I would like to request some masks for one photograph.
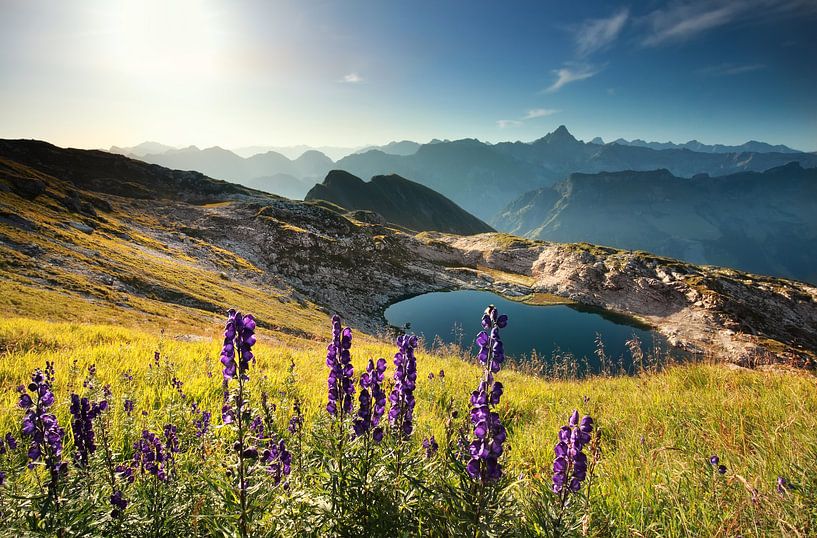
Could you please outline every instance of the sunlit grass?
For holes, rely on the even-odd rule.
[[[507,370],[498,374],[506,388],[500,412],[509,431],[508,472],[528,478],[549,475],[556,432],[574,407],[593,416],[602,433],[603,455],[592,489],[591,527],[596,534],[730,536],[737,534],[763,536],[773,533],[816,532],[817,512],[808,496],[817,491],[817,388],[814,377],[803,372],[734,370],[716,363],[672,366],[665,371],[636,377],[595,378],[573,381],[548,381]],[[17,431],[20,416],[15,389],[33,369],[53,360],[56,368],[57,416],[67,420],[67,393],[81,384],[88,366],[95,363],[100,381],[112,385],[116,425],[124,418],[121,402],[125,395],[135,398],[137,411],[149,410],[150,420],[159,425],[175,391],[153,366],[154,351],[160,351],[163,373],[182,379],[187,396],[220,417],[221,391],[219,326],[213,326],[210,335],[195,340],[171,331],[142,331],[118,326],[54,323],[13,317],[0,323],[0,431]],[[324,343],[290,337],[272,342],[269,332],[260,328],[252,390],[267,390],[274,398],[282,389],[290,362],[294,362],[308,426],[322,413],[327,393]],[[447,402],[452,399],[460,413],[467,412],[467,398],[478,381],[479,369],[457,355],[420,353],[416,441],[431,433],[443,439]],[[355,368],[359,372],[369,357],[391,357],[395,349],[387,342],[355,333],[353,349]],[[775,492],[775,480],[780,474],[798,487],[784,497]],[[730,470],[724,477],[715,474],[706,459],[716,453]],[[127,382],[121,374],[130,369],[135,381]]]

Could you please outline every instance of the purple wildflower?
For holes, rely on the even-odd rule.
[[[561,428],[558,435],[559,440],[554,449],[556,456],[553,466],[553,491],[558,494],[564,490],[565,494],[578,492],[587,474],[587,457],[582,451],[583,447],[590,442],[590,434],[593,429],[593,419],[588,416],[583,416],[580,421],[578,411],[574,410],[567,425]]]
[[[0,455],[6,454],[7,450],[6,446],[8,446],[8,450],[13,451],[17,449],[17,443],[15,438],[8,432],[5,436],[5,442],[3,438],[0,438]]]
[[[81,398],[76,394],[71,394],[71,404],[69,410],[72,416],[71,427],[76,451],[74,456],[76,464],[80,467],[87,467],[89,460],[89,456],[96,451],[95,436],[93,428],[93,419],[97,417],[102,410],[99,403],[92,403],[85,397]]]
[[[230,424],[235,422],[235,413],[233,409],[229,403],[225,403],[222,407],[222,420],[223,424]]]
[[[211,418],[211,413],[208,411],[202,411],[198,418],[194,420],[194,425],[196,428],[196,437],[200,438],[206,435],[209,429],[210,422]]]
[[[155,476],[162,481],[166,481],[168,478],[166,471],[166,464],[169,458],[164,446],[159,438],[153,433],[147,430],[143,430],[141,438],[134,443],[134,451],[133,464],[143,472],[149,473]]]
[[[125,399],[124,404],[124,409],[129,417],[132,413],[134,409],[134,401],[131,399]]]
[[[368,362],[366,372],[362,374],[360,379],[361,391],[359,397],[359,409],[353,426],[356,436],[362,436],[373,428],[377,431],[376,438],[382,439],[382,429],[379,425],[381,418],[385,411],[386,401],[386,395],[382,388],[385,375],[386,365],[385,359],[379,358],[376,364],[371,358]]]
[[[249,368],[249,363],[254,357],[251,349],[257,340],[254,334],[256,323],[252,315],[243,316],[233,309],[229,309],[224,334],[224,343],[221,355],[221,362],[224,367],[222,372],[226,382],[240,374],[244,379]],[[236,351],[238,351],[238,362],[236,362]]]
[[[165,445],[171,454],[179,452],[179,440],[177,434],[177,426],[170,424],[166,424],[163,429],[165,441]]]
[[[717,472],[720,474],[726,474],[727,469],[726,465],[720,464],[720,458],[716,455],[712,455],[709,459],[709,464],[716,468]]]
[[[785,478],[778,475],[776,483],[776,490],[778,494],[783,495],[789,490],[791,486]]]
[[[119,489],[111,495],[110,500],[111,504],[113,508],[111,512],[111,517],[116,520],[122,516],[124,511],[127,507],[129,503],[129,501],[123,498],[123,494]]]
[[[5,472],[1,471],[0,472],[0,486],[2,486],[5,484],[6,474]]]
[[[297,398],[293,405],[293,415],[290,419],[288,427],[289,432],[294,435],[299,433],[302,431],[304,420],[301,409],[299,400]]]
[[[327,381],[328,389],[328,402],[326,408],[328,413],[333,416],[338,415],[338,405],[340,405],[341,417],[352,411],[355,388],[353,379],[354,371],[351,361],[350,349],[352,344],[352,331],[348,326],[341,331],[341,318],[337,315],[332,315],[332,341],[327,348],[326,364],[330,371]]]
[[[51,486],[56,487],[58,475],[67,472],[67,463],[62,461],[62,455],[64,431],[59,425],[55,416],[47,411],[54,404],[54,396],[50,386],[53,381],[53,364],[48,361],[45,373],[37,369],[32,376],[32,381],[28,386],[28,390],[36,396],[36,403],[23,387],[18,388],[21,394],[18,406],[26,410],[22,422],[22,436],[32,439],[28,451],[29,467],[33,468],[35,462],[43,460],[51,475]]]
[[[415,403],[414,391],[416,387],[417,371],[414,351],[418,344],[418,338],[414,335],[401,335],[395,342],[399,349],[394,358],[395,371],[394,376],[394,387],[389,398],[391,405],[388,416],[390,424],[395,428],[398,436],[409,436],[413,430],[413,414]]]
[[[508,316],[499,315],[499,311],[491,304],[486,310],[482,320],[483,330],[477,335],[476,342],[480,347],[479,359],[484,368],[484,376],[478,388],[471,394],[471,421],[474,427],[474,437],[468,448],[470,456],[466,469],[471,478],[485,482],[493,482],[502,477],[502,469],[498,461],[503,451],[503,445],[507,437],[506,429],[501,423],[498,413],[492,410],[499,405],[504,388],[501,382],[495,382],[494,375],[499,370],[504,359],[504,353],[498,330],[507,326]]]
[[[115,472],[124,480],[129,483],[133,483],[134,481],[133,468],[129,465],[119,465],[115,468]]]
[[[435,455],[439,448],[439,446],[434,437],[433,434],[430,438],[423,438],[422,445],[425,451],[426,458],[429,459]]]
[[[183,382],[175,377],[173,377],[171,381],[171,385],[176,391],[179,394],[182,399],[186,399],[186,395],[183,391],[182,386],[183,388]]]
[[[286,450],[284,441],[283,439],[278,442],[271,442],[268,448],[263,451],[261,459],[266,465],[267,471],[272,477],[275,484],[277,485],[281,482],[282,478],[289,475],[291,470],[291,465],[292,455]]]
[[[505,357],[504,352],[504,346],[500,338],[499,329],[503,328],[507,325],[508,319],[508,315],[500,315],[497,309],[491,304],[486,310],[482,319],[482,325],[485,330],[480,332],[477,336],[476,342],[480,349],[478,356],[479,361],[494,373],[498,372]]]

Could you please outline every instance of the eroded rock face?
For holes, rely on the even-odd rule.
[[[402,298],[433,291],[460,289],[484,289],[508,296],[547,293],[635,317],[653,326],[672,344],[693,352],[708,353],[745,365],[773,359],[812,367],[817,353],[817,288],[798,282],[753,275],[727,269],[700,267],[643,253],[579,244],[563,244],[526,240],[502,234],[483,234],[467,237],[438,233],[409,234],[379,223],[358,221],[320,206],[278,199],[243,199],[227,207],[189,207],[198,228],[197,235],[243,255],[329,311],[341,313],[357,326],[373,331],[384,327],[383,311],[391,303]]]

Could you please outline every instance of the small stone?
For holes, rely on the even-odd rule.
[[[82,222],[70,221],[68,225],[84,233],[89,234],[93,234],[94,228]]]

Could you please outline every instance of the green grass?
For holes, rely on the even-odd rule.
[[[740,371],[716,364],[677,365],[662,372],[633,377],[597,378],[574,381],[547,381],[509,370],[498,374],[506,389],[500,412],[510,434],[506,462],[511,475],[524,474],[525,480],[548,476],[557,430],[575,407],[593,416],[602,434],[602,455],[591,492],[591,508],[587,516],[591,535],[650,536],[725,536],[812,535],[817,532],[817,513],[811,496],[817,492],[817,385],[813,376],[799,371]],[[183,379],[185,393],[218,416],[221,403],[218,326],[200,341],[190,341],[171,331],[129,329],[119,326],[48,322],[14,317],[0,321],[0,432],[17,430],[20,417],[15,386],[26,381],[30,371],[53,360],[56,367],[57,416],[66,421],[68,392],[80,386],[88,365],[95,363],[100,381],[111,384],[115,402],[114,427],[123,425],[122,397],[136,397],[137,412],[148,409],[158,425],[175,394],[171,387],[158,381],[152,364],[154,351],[161,351],[164,373]],[[290,361],[295,363],[308,426],[322,414],[326,388],[325,345],[300,338],[283,342],[261,328],[252,390],[281,391]],[[415,440],[431,433],[444,438],[445,404],[451,397],[462,414],[467,412],[467,397],[478,381],[478,368],[454,354],[418,354],[418,425]],[[389,343],[356,333],[352,350],[358,373],[369,357],[391,357],[394,351]],[[774,491],[777,475],[785,476],[798,488],[783,497]],[[730,469],[725,476],[714,474],[706,459],[716,453]],[[445,368],[445,379],[427,380],[427,375]],[[131,369],[135,381],[126,383],[120,374]]]

